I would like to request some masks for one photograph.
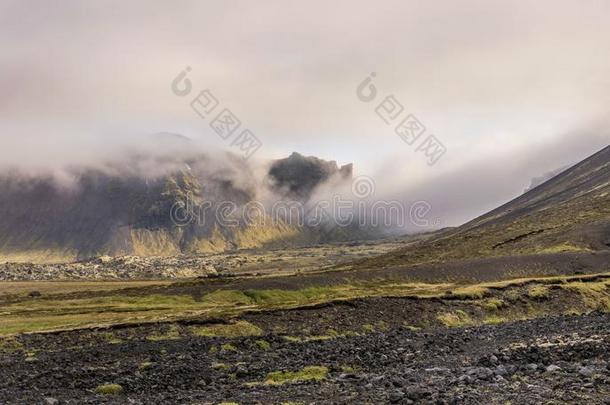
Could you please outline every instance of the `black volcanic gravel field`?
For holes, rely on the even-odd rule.
[[[279,404],[283,403],[324,404],[338,403],[365,404],[395,403],[400,404],[507,404],[559,403],[610,404],[610,315],[599,313],[577,316],[556,316],[496,325],[416,331],[403,327],[390,327],[387,331],[315,341],[295,342],[273,333],[258,337],[222,338],[183,336],[177,339],[154,341],[145,339],[158,325],[116,330],[116,335],[126,339],[119,343],[101,340],[104,331],[78,331],[19,337],[24,349],[0,355],[0,403],[46,404],[117,403],[149,404],[154,403],[200,403]],[[275,386],[263,384],[270,372],[299,370],[309,366],[323,366],[329,370],[325,380],[294,383]],[[123,393],[111,396],[95,394],[95,387],[105,383],[121,384]],[[265,340],[270,347],[261,347],[260,340]]]

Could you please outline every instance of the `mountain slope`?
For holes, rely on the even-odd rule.
[[[365,267],[377,267],[448,261],[483,257],[570,252],[590,252],[610,250],[610,145],[602,150],[510,202],[457,228],[446,231],[423,242],[356,264]]]

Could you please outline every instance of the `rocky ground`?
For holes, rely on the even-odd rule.
[[[53,334],[20,336],[11,346],[6,341],[0,360],[0,403],[143,403],[211,403],[233,402],[241,404],[320,403],[481,404],[579,403],[596,404],[610,403],[610,315],[603,312],[577,316],[566,315],[492,325],[422,330],[401,326],[355,335],[339,335],[316,339],[289,339],[284,335],[271,332],[260,336],[226,338],[189,335],[165,330],[165,326],[147,326],[109,331],[76,331]],[[116,394],[104,393],[103,384],[119,384],[107,388]]]
[[[141,280],[190,278],[223,275],[256,275],[293,273],[299,271],[317,270],[328,266],[365,258],[384,253],[402,246],[408,243],[404,240],[384,240],[364,242],[349,242],[276,250],[241,250],[225,253],[154,257],[125,256],[121,257],[101,257],[80,262],[48,264],[24,263],[0,263],[0,281],[75,280]]]

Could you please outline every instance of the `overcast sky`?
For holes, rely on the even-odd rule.
[[[295,151],[345,163],[353,162],[356,174],[367,174],[377,182],[380,195],[401,193],[413,200],[428,199],[446,225],[456,225],[519,194],[533,177],[581,159],[610,143],[607,129],[610,100],[610,1],[590,1],[304,1],[23,1],[0,0],[0,157],[6,163],[53,165],[90,159],[99,154],[111,154],[120,144],[139,141],[146,135],[161,132],[179,133],[195,140],[201,149],[231,149],[189,106],[189,97],[177,97],[171,90],[171,81],[188,65],[194,92],[207,88],[263,142],[256,159],[278,158]],[[412,113],[446,146],[447,152],[434,166],[428,166],[425,155],[404,142],[374,113],[377,103],[391,94],[405,107],[404,114]],[[366,104],[356,97],[356,87],[373,71],[377,100]]]

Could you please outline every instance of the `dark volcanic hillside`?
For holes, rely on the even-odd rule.
[[[610,251],[610,145],[602,150],[537,187],[504,205],[455,229],[449,230],[429,240],[413,246],[359,263],[365,267],[389,266],[496,256],[573,252]]]

